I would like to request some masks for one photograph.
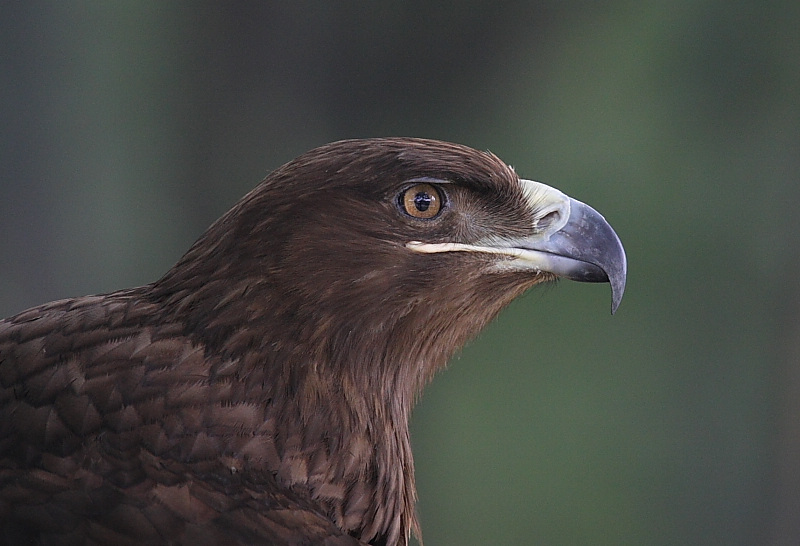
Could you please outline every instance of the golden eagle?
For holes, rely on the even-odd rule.
[[[276,170],[206,231],[164,278],[143,287],[43,304],[0,322],[0,542],[7,544],[174,544],[207,545],[255,544],[406,545],[412,532],[419,534],[408,418],[417,394],[436,371],[508,303],[531,286],[560,277],[612,284],[613,312],[623,295],[626,273],[625,253],[614,231],[597,211],[553,188],[523,179],[496,156],[459,145],[422,139],[388,138],[336,142],[311,151]]]

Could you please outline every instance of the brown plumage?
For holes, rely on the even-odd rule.
[[[522,180],[495,156],[458,145],[418,139],[375,139],[338,142],[313,150],[275,171],[216,222],[163,278],[148,286],[45,304],[0,322],[0,542],[4,544],[347,544],[404,545],[417,529],[412,459],[407,422],[415,397],[435,372],[509,302],[531,286],[559,276],[612,283],[615,309],[624,289],[625,257],[616,235],[594,210],[545,186]]]

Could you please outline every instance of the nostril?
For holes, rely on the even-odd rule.
[[[557,209],[548,213],[543,216],[536,222],[536,226],[538,230],[543,231],[548,231],[553,226],[559,223],[561,216],[560,212]]]

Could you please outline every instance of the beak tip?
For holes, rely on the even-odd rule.
[[[622,297],[622,293],[617,293],[612,290],[612,300],[611,313],[613,316],[616,312],[621,302]]]
[[[618,246],[622,259],[621,267],[616,271],[609,275],[609,280],[612,290],[612,300],[611,315],[615,314],[621,302],[625,290],[627,273],[627,269],[626,258],[621,243]]]

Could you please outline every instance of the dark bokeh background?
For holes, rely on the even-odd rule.
[[[512,544],[800,544],[800,221],[800,4],[796,0],[635,2],[485,1],[328,2],[308,1],[258,3],[8,2],[0,13],[0,316],[49,300],[142,284],[160,277],[206,227],[271,170],[314,146],[340,138],[398,135],[440,138],[494,151],[526,177],[550,183],[599,209],[617,229],[629,253],[628,291],[617,316],[609,316],[609,287],[568,283],[533,290],[515,303],[430,386],[414,414],[413,431],[422,524],[427,545]]]

